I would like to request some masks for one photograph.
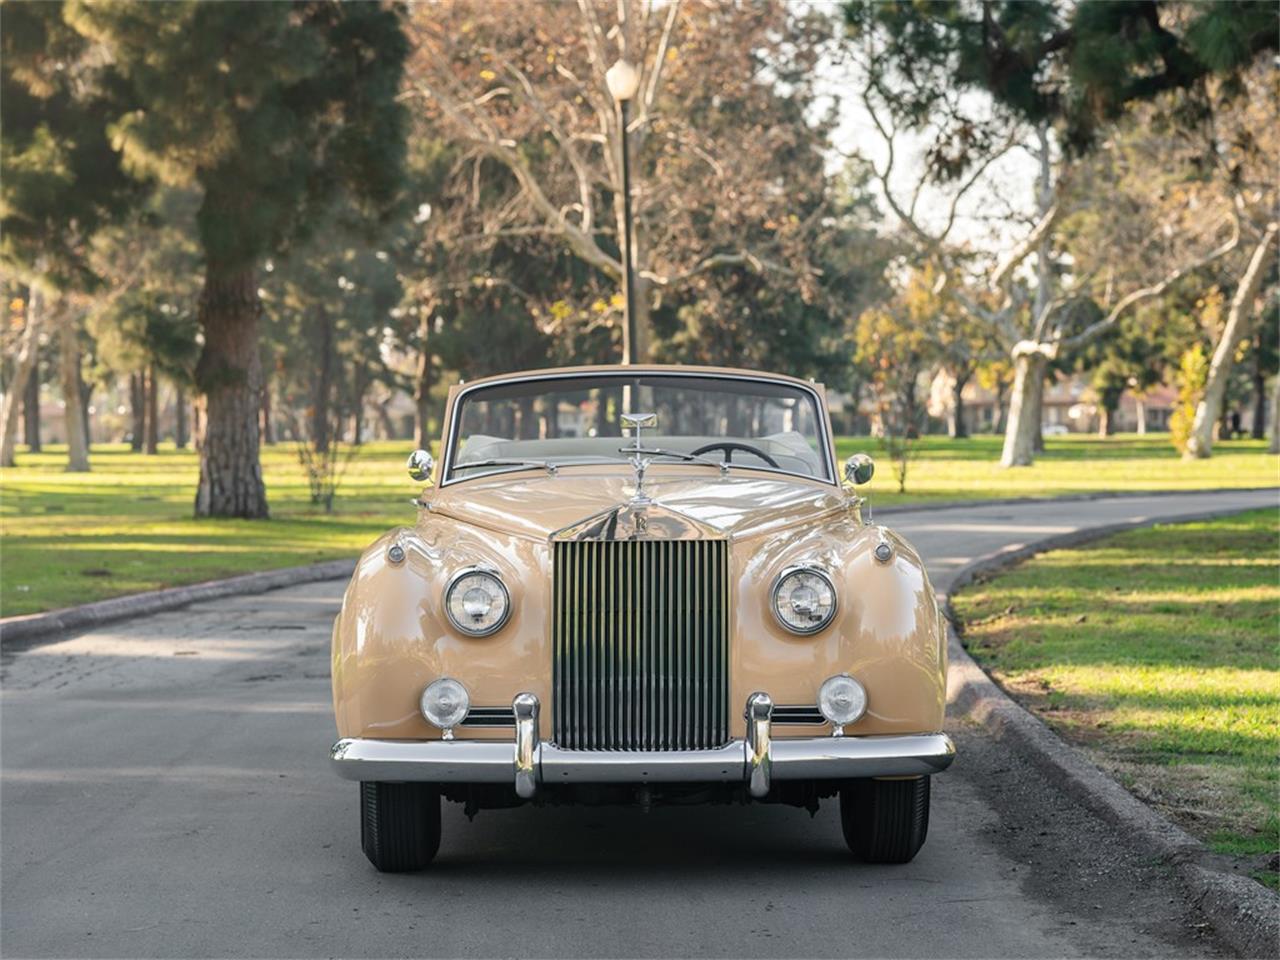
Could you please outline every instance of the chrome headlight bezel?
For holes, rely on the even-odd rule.
[[[821,567],[805,564],[786,567],[775,577],[770,593],[770,608],[777,623],[787,632],[800,636],[810,636],[818,633],[827,628],[834,620],[839,608],[839,596],[831,576]],[[779,608],[779,595],[788,578],[801,574],[811,575],[823,581],[831,593],[831,607],[824,619],[806,628],[801,628],[787,622],[782,615]]]
[[[510,594],[498,571],[492,567],[481,565],[472,565],[456,571],[447,581],[443,594],[443,609],[448,620],[454,629],[468,637],[485,637],[493,635],[503,627],[510,617],[512,604]],[[503,611],[499,619],[489,626],[479,629],[456,618],[451,607],[451,598],[454,590],[464,579],[473,576],[479,576],[495,585],[502,599]]]

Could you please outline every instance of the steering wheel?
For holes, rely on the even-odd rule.
[[[707,444],[691,452],[693,456],[698,456],[714,450],[724,450],[726,463],[732,463],[732,455],[734,451],[742,451],[750,454],[762,460],[771,467],[780,469],[779,463],[766,452],[750,444],[736,441],[721,441]]]

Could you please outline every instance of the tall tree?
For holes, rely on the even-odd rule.
[[[742,269],[810,298],[817,281],[808,253],[827,213],[821,155],[828,123],[817,101],[815,67],[831,34],[829,18],[817,11],[787,4],[655,4],[633,0],[526,5],[513,17],[509,6],[465,0],[443,6],[418,6],[412,23],[416,46],[408,82],[441,130],[466,150],[457,177],[464,185],[487,181],[505,190],[486,210],[481,240],[520,236],[550,240],[604,278],[616,281],[623,273],[619,238],[624,234],[621,115],[606,82],[606,71],[622,57],[639,69],[639,85],[628,120],[635,230],[633,250],[638,343],[622,343],[624,355],[646,360],[655,346],[650,314],[723,269]],[[608,297],[610,322],[622,314]]]
[[[96,279],[85,263],[89,242],[98,228],[113,221],[139,194],[138,186],[123,171],[108,130],[123,108],[118,73],[94,44],[67,25],[63,2],[6,4],[0,36],[0,100],[5,108],[0,136],[0,264],[32,288],[25,322],[29,339],[38,339],[46,320],[58,319],[57,339],[68,354],[60,365],[65,387],[73,373],[77,389],[66,393],[71,470],[88,470],[88,440],[79,401],[78,317],[67,304],[57,303],[61,294],[91,289]],[[18,411],[35,353],[21,350],[0,414],[0,462],[11,464]]]
[[[205,339],[195,375],[206,405],[196,515],[266,517],[268,512],[259,459],[260,354],[258,281],[262,260],[306,234],[332,196],[343,186],[378,210],[389,205],[399,184],[404,112],[396,99],[407,50],[397,10],[375,3],[337,4],[315,0],[293,3],[131,3],[120,1],[74,4],[69,19],[83,35],[103,44],[126,83],[133,108],[112,129],[125,161],[134,172],[176,185],[194,184],[203,196],[197,219],[205,267],[198,319]]]
[[[957,179],[988,161],[992,137],[965,91],[987,91],[997,105],[1039,128],[1041,171],[1035,228],[989,273],[988,284],[1006,290],[1001,307],[984,313],[1010,344],[1015,377],[1001,463],[1011,466],[1030,464],[1040,420],[1040,398],[1046,369],[1064,351],[1079,348],[1110,329],[1134,306],[1164,293],[1186,275],[1235,251],[1240,235],[1220,216],[1204,216],[1196,236],[1209,243],[1136,279],[1130,288],[1078,274],[1069,288],[1060,291],[1054,263],[1053,234],[1064,211],[1063,178],[1052,173],[1051,140],[1066,143],[1059,156],[1070,159],[1095,142],[1097,130],[1136,105],[1155,102],[1164,116],[1187,129],[1198,128],[1213,111],[1206,89],[1213,85],[1224,94],[1240,89],[1245,73],[1277,44],[1277,7],[1264,3],[1211,3],[1189,9],[1159,0],[1104,2],[1090,0],[1066,7],[1046,0],[918,3],[849,2],[845,8],[851,32],[863,47],[872,51],[879,74],[893,76],[893,97],[880,97],[907,129],[938,129],[930,155],[943,178]],[[1015,270],[1034,251],[1037,264],[1032,303],[1021,302]],[[1080,302],[1103,291],[1109,307],[1101,318],[1078,328]],[[878,78],[874,84],[883,95],[887,81]]]

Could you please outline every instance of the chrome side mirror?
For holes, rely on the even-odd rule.
[[[412,480],[424,483],[430,481],[434,471],[434,459],[428,451],[421,449],[417,449],[410,454],[407,461],[407,471]]]
[[[865,453],[859,453],[850,456],[845,462],[844,473],[846,482],[855,485],[862,485],[868,483],[873,477],[875,470],[875,465],[873,459]]]

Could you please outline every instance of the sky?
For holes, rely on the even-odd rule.
[[[959,205],[957,220],[949,238],[954,242],[972,244],[976,249],[997,251],[1006,248],[1029,231],[1034,212],[1034,188],[1038,165],[1030,150],[1019,146],[992,164]],[[858,65],[837,63],[829,59],[824,65],[817,85],[824,107],[834,102],[839,104],[839,120],[832,138],[836,151],[828,160],[831,169],[842,167],[848,155],[859,154],[882,170],[887,158],[887,146],[857,94],[861,80]],[[928,142],[919,135],[901,134],[896,146],[894,170],[889,182],[897,197],[908,198],[923,170],[923,158]],[[917,219],[930,231],[942,228],[952,195],[948,189],[925,188],[917,209]],[[989,109],[989,99],[979,94],[972,94],[974,111]],[[838,15],[838,2],[814,4]],[[879,206],[891,223],[897,220],[882,199]],[[876,194],[884,196],[879,184],[875,184]],[[1034,143],[1028,130],[1028,144]]]

